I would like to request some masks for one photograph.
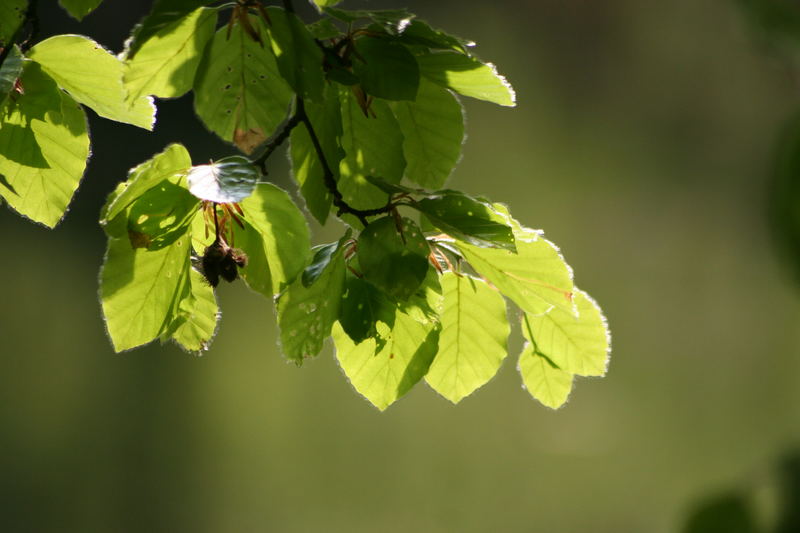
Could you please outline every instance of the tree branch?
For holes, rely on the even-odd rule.
[[[328,162],[318,137],[306,112],[303,98],[298,96],[295,115],[305,126],[323,171],[323,181],[333,197],[333,203],[338,209],[337,215],[348,213],[356,216],[365,227],[368,223],[365,217],[374,216],[390,212],[395,207],[390,198],[385,206],[379,208],[369,209],[357,209],[349,205],[344,199],[338,188],[333,172]]]
[[[264,174],[267,174],[266,165],[266,161],[279,146],[282,145],[289,136],[294,127],[296,127],[301,121],[299,116],[295,113],[284,125],[283,129],[270,141],[267,144],[264,153],[252,161],[253,164],[259,166]]]

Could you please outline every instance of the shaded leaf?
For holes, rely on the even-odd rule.
[[[569,373],[586,376],[603,376],[606,372],[610,347],[609,333],[606,321],[598,305],[584,292],[575,288],[574,299],[577,308],[578,316],[557,308],[543,315],[527,315],[527,322],[531,335],[536,342],[535,351],[545,356],[560,368]]]
[[[77,101],[93,109],[98,115],[113,120],[138,126],[151,131],[155,121],[155,108],[151,98],[144,96],[135,99],[132,104],[127,100],[122,81],[123,64],[107,50],[91,39],[77,35],[58,35],[37,43],[30,51],[28,57],[41,65],[43,70],[50,76]]]
[[[21,79],[26,93],[14,99],[6,99],[2,112],[3,120],[0,137],[0,194],[13,209],[25,216],[52,228],[61,220],[82,177],[89,153],[89,139],[85,115],[79,105],[58,89],[54,81],[41,71],[39,65],[31,63],[25,69]]]
[[[332,195],[325,184],[323,169],[305,125],[301,124],[293,129],[290,138],[291,143],[290,152],[293,178],[299,185],[308,210],[321,224],[325,225],[332,203]],[[305,102],[305,108],[334,177],[338,182],[339,176],[339,163],[344,156],[344,152],[338,143],[342,133],[342,124],[338,94],[335,87],[326,87],[322,103]]]
[[[392,297],[401,301],[409,298],[419,287],[425,278],[429,267],[428,262],[429,247],[424,236],[416,224],[408,218],[402,218],[402,228],[398,228],[396,220],[390,216],[378,219],[368,224],[359,236],[357,245],[359,265],[365,278]]]
[[[422,75],[441,86],[449,88],[463,95],[491,102],[505,106],[515,106],[515,94],[513,88],[491,63],[484,63],[472,57],[454,52],[441,52],[416,56]]]
[[[367,180],[366,176],[377,176],[390,183],[398,183],[402,178],[405,167],[405,161],[402,148],[403,139],[397,121],[387,103],[381,100],[374,100],[370,108],[375,117],[367,117],[361,109],[356,98],[348,88],[340,88],[343,133],[341,139],[341,146],[346,154],[339,164],[339,189],[345,201],[351,206],[358,209],[367,209],[381,207],[387,203],[388,195]]]
[[[18,29],[25,19],[26,10],[28,6],[28,0],[3,0],[0,4],[0,32],[0,45],[4,46],[8,44]]]
[[[434,189],[442,187],[460,158],[464,139],[464,118],[461,104],[448,90],[422,79],[415,102],[397,102],[392,105],[403,136],[403,151],[407,164],[404,175],[412,181],[424,187]]]
[[[522,328],[526,343],[519,357],[518,369],[522,377],[524,385],[530,394],[544,405],[553,409],[557,409],[565,403],[572,389],[573,375],[561,369],[545,356],[538,352],[528,319],[528,315],[524,315],[522,319]]]
[[[239,202],[251,195],[261,175],[259,169],[252,164],[249,159],[242,156],[230,156],[205,165],[192,166],[187,175],[190,192],[198,198],[218,203],[232,203]]]
[[[330,334],[332,324],[338,317],[345,276],[345,265],[342,247],[338,249],[325,269],[309,287],[304,286],[299,276],[278,298],[277,303],[278,322],[280,329],[281,348],[285,356],[300,365],[305,358],[317,355],[322,349],[324,341]]]
[[[430,195],[411,205],[424,214],[435,227],[455,238],[478,247],[487,247],[500,248],[515,251],[515,241],[512,229],[504,222],[504,218],[494,211],[491,205],[477,200],[458,191],[443,191],[436,195]]]
[[[187,189],[165,179],[159,184],[148,190],[143,194],[131,205],[128,224],[128,231],[134,233],[139,241],[134,247],[145,247],[151,250],[159,249],[171,244],[186,232],[200,206],[200,202]]]
[[[199,8],[165,25],[140,44],[135,55],[129,54],[126,63],[123,80],[130,99],[134,100],[146,95],[152,95],[163,98],[174,98],[182,95],[192,88],[196,70],[206,45],[214,33],[217,17],[216,9]]]
[[[9,51],[8,54],[0,67],[0,106],[4,102],[8,95],[15,89],[15,85],[22,72],[24,64],[24,59],[22,53],[17,45],[13,45]]]
[[[444,300],[438,351],[425,379],[432,388],[453,403],[457,403],[490,380],[496,374],[507,353],[507,341],[510,329],[506,315],[506,304],[502,296],[481,280],[448,272],[441,277]]]
[[[271,20],[271,24],[268,28],[271,47],[277,59],[278,68],[283,77],[299,96],[310,100],[319,101],[322,97],[324,79],[322,67],[323,57],[322,52],[315,42],[314,38],[300,19],[294,13],[289,13],[283,9],[269,6],[266,10]]]
[[[348,24],[361,20],[369,20],[379,25],[387,32],[391,35],[396,35],[402,32],[405,27],[411,22],[415,15],[404,9],[370,10],[347,10],[330,7],[326,7],[322,9],[326,14]]]
[[[433,28],[425,22],[419,19],[413,19],[396,38],[401,42],[405,44],[423,46],[433,49],[437,49],[454,50],[466,54],[468,53],[468,48],[474,46],[474,42],[454,36]]]
[[[341,305],[339,324],[356,345],[371,337],[378,339],[379,335],[376,327],[377,323],[381,322],[390,328],[394,325],[396,306],[382,291],[366,281],[353,275],[348,275],[345,284]]]
[[[302,284],[307,287],[314,283],[325,270],[334,258],[339,250],[349,238],[352,231],[348,229],[346,235],[339,240],[328,244],[315,246],[312,250],[313,256],[309,265],[303,270],[302,277]]]
[[[59,4],[74,18],[80,21],[81,20],[99,6],[103,0],[59,0]]]
[[[368,94],[389,100],[415,100],[420,82],[420,72],[415,58],[405,46],[390,40],[371,37],[363,37],[355,41],[355,47],[358,53],[353,62],[353,69],[363,88]]]
[[[380,335],[386,342],[376,354],[376,340],[371,338],[358,344],[354,343],[338,322],[334,326],[332,332],[336,350],[336,357],[342,369],[355,389],[380,410],[384,410],[411,389],[426,373],[436,353],[439,333],[438,327],[433,324],[423,324],[402,313],[398,312],[391,328],[380,321],[377,326]]]
[[[208,3],[208,0],[155,0],[149,13],[134,27],[131,35],[125,44],[125,49],[121,55],[126,60],[132,59],[144,43],[163,29]]]
[[[228,29],[224,27],[217,32],[208,47],[198,70],[194,88],[195,111],[208,128],[225,140],[234,143],[245,153],[250,153],[277,129],[286,116],[293,94],[291,89],[279,73],[275,58],[271,51],[253,40],[242,28],[240,24],[236,24],[227,36]],[[250,16],[250,22],[253,27],[263,30],[263,23],[260,17]]]

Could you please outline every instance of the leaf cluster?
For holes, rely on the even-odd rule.
[[[158,340],[173,341],[192,353],[208,349],[220,317],[215,291],[220,282],[241,280],[255,292],[275,301],[283,354],[298,364],[317,355],[332,336],[337,360],[355,389],[382,410],[423,380],[446,398],[456,403],[490,380],[507,356],[511,322],[517,322],[527,341],[517,365],[528,392],[552,409],[565,403],[575,376],[603,376],[609,352],[608,327],[597,303],[574,286],[572,272],[555,245],[514,219],[506,207],[444,186],[460,157],[464,138],[464,112],[458,95],[506,106],[515,105],[514,90],[492,65],[473,55],[472,43],[434,28],[405,10],[343,10],[336,1],[314,0],[320,17],[308,25],[295,14],[291,1],[278,8],[250,0],[220,5],[202,0],[157,0],[150,14],[135,27],[122,54],[115,55],[85,36],[61,35],[21,47],[17,30],[0,33],[7,54],[0,68],[0,196],[18,213],[51,227],[61,220],[84,172],[90,148],[83,105],[108,119],[151,130],[155,126],[156,100],[192,93],[196,114],[210,131],[236,146],[243,154],[196,165],[183,145],[173,144],[133,169],[108,198],[99,218],[109,241],[101,276],[101,301],[109,335],[117,352]],[[303,203],[267,180],[271,156],[288,140],[292,174]],[[334,215],[348,227],[338,241],[313,247],[304,210],[324,225]],[[26,0],[15,0],[1,17],[24,29]],[[61,1],[76,18],[87,15],[101,1]],[[509,322],[508,301],[519,310]]]

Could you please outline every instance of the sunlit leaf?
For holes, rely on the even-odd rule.
[[[191,291],[190,295],[183,299],[180,304],[180,322],[170,337],[187,351],[197,353],[207,350],[210,343],[216,332],[219,319],[219,312],[213,288],[207,282],[201,273],[191,268],[189,275]]]
[[[59,3],[71,16],[80,21],[87,15],[97,8],[103,0],[59,0]]]
[[[131,170],[128,175],[128,179],[123,183],[121,188],[110,195],[101,213],[101,224],[106,225],[118,215],[136,199],[148,190],[164,180],[187,172],[191,166],[191,159],[189,154],[181,144],[171,144],[162,152],[154,156]]]
[[[349,24],[361,20],[370,20],[382,28],[383,30],[392,35],[396,35],[402,32],[405,27],[411,22],[415,15],[404,9],[368,10],[347,10],[331,7],[327,7],[323,9],[324,13],[341,21]]]
[[[122,82],[123,63],[107,50],[91,39],[77,35],[58,35],[38,43],[30,50],[28,57],[41,65],[43,70],[50,76],[77,101],[91,108],[102,117],[152,130],[155,120],[155,108],[150,97],[142,96],[134,100],[132,105],[127,99]]]
[[[591,376],[603,376],[606,372],[610,346],[607,323],[598,305],[585,292],[575,289],[574,296],[578,316],[557,308],[543,315],[527,315],[527,324],[535,342],[535,351],[545,356],[563,370],[576,375]]]
[[[307,264],[310,254],[310,238],[308,226],[305,217],[286,192],[271,184],[261,183],[256,186],[251,195],[241,202],[247,224],[251,225],[261,236],[265,256],[268,263],[273,293],[278,293],[298,276]]]
[[[311,3],[317,7],[320,11],[324,7],[330,6],[334,6],[340,3],[343,0],[311,0]]]
[[[339,164],[339,189],[345,200],[350,206],[360,209],[365,209],[381,207],[387,202],[388,195],[367,180],[366,175],[377,176],[390,183],[398,183],[402,178],[405,167],[405,159],[403,155],[403,139],[397,121],[387,103],[381,100],[372,101],[370,109],[374,116],[366,116],[362,110],[350,89],[343,87],[340,91],[343,132],[341,139],[341,145],[346,154]]]
[[[457,247],[469,263],[478,273],[489,281],[523,310],[532,314],[540,314],[546,312],[553,306],[574,314],[574,305],[572,299],[573,284],[571,271],[556,247],[538,232],[525,228],[514,229],[516,253],[509,250],[474,246],[464,241],[457,241]]]
[[[177,313],[181,300],[190,294],[191,287],[187,282],[190,268],[189,253],[189,234],[185,234],[170,245],[154,252],[141,248],[134,249],[127,237],[109,239],[108,250],[101,273],[101,297],[106,326],[114,348],[118,352],[148,343],[166,331],[177,317]]]
[[[448,90],[423,79],[420,83],[416,100],[412,102],[398,102],[391,104],[403,135],[403,150],[407,165],[404,176],[424,187],[435,189],[442,187],[460,158],[464,136],[464,119],[461,104]]]
[[[441,86],[449,88],[463,95],[505,106],[515,106],[515,94],[513,88],[491,63],[484,63],[472,57],[454,52],[441,52],[416,56],[422,75]]]
[[[197,67],[206,44],[214,34],[217,17],[216,9],[200,8],[162,27],[141,44],[134,56],[127,59],[123,80],[130,99],[134,100],[146,95],[152,95],[163,98],[174,98],[182,95],[192,88]]]
[[[242,156],[230,156],[208,164],[195,166],[190,169],[187,175],[190,192],[200,199],[220,203],[232,203],[239,202],[251,195],[261,175],[260,171],[246,158]]]
[[[270,50],[250,37],[240,24],[236,24],[227,36],[228,30],[225,26],[217,32],[208,47],[198,70],[194,88],[196,112],[207,127],[226,141],[233,142],[245,153],[249,153],[270,136],[285,118],[293,94],[291,89],[279,74],[275,58]],[[260,17],[250,16],[251,26],[266,34]]]
[[[504,298],[480,279],[448,272],[441,277],[444,299],[438,352],[425,378],[429,385],[448,400],[456,403],[490,380],[497,372],[507,353],[507,341],[510,329],[506,315],[506,306]]]
[[[37,64],[28,64],[21,79],[26,94],[6,99],[2,113],[3,119],[0,135],[0,194],[13,209],[25,216],[52,228],[61,220],[82,177],[89,152],[89,139],[85,115],[81,107],[59,89],[53,80],[43,73]]]
[[[413,19],[396,38],[404,44],[423,46],[434,49],[454,50],[463,53],[467,53],[469,47],[474,46],[474,42],[451,35],[439,30],[434,29],[424,21],[417,19]]]
[[[153,250],[159,249],[171,244],[185,233],[200,206],[200,202],[184,187],[180,186],[169,180],[165,180],[142,194],[130,207],[128,226],[128,231],[132,241],[136,243],[134,247],[143,247]]]
[[[553,409],[557,409],[565,403],[571,391],[573,382],[573,375],[561,369],[549,359],[537,351],[527,314],[522,317],[522,329],[524,337],[527,341],[519,358],[518,369],[522,377],[524,385],[530,394],[544,405]]]
[[[426,373],[436,353],[439,334],[438,326],[433,324],[423,324],[398,311],[391,327],[379,321],[377,327],[380,335],[386,342],[376,354],[376,340],[371,338],[356,345],[339,323],[335,324],[332,331],[338,362],[354,388],[380,410],[384,410],[411,389]]]
[[[426,276],[429,267],[428,262],[429,246],[422,232],[412,220],[403,217],[400,228],[395,217],[387,216],[371,222],[359,235],[357,247],[359,264],[365,278],[394,298],[402,301],[410,297],[422,283]]]
[[[132,34],[125,44],[125,49],[121,55],[123,59],[132,59],[145,42],[166,27],[172,24],[199,8],[211,2],[207,0],[155,0],[150,11],[133,29]]]

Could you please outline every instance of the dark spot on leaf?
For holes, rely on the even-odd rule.
[[[258,77],[263,80],[264,79],[266,79],[265,74],[264,76],[263,74]]]
[[[231,86],[232,85],[228,84],[226,86],[225,84],[224,90],[227,90],[231,88]]]
[[[226,109],[226,114],[231,114],[232,112],[232,110],[228,109],[227,111]]]
[[[228,72],[232,72],[232,67],[228,66],[227,69]]]

